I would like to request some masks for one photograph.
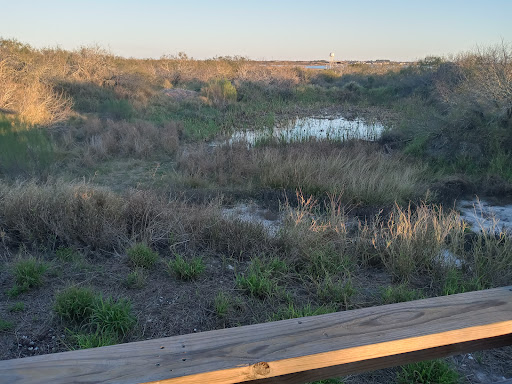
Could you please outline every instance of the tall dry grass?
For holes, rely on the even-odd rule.
[[[317,199],[297,193],[297,205],[284,204],[284,226],[280,233],[283,248],[289,257],[300,263],[319,263],[324,266],[341,266],[342,270],[350,268],[351,263],[364,267],[381,265],[395,281],[417,284],[438,294],[444,294],[507,285],[512,282],[512,239],[510,234],[493,229],[472,233],[457,211],[434,204],[421,203],[416,206],[401,207],[397,205],[385,216],[381,213],[372,220],[361,221],[347,214],[347,207],[339,196],[328,196],[327,203],[321,204]]]
[[[343,193],[344,198],[356,203],[362,202],[373,204],[392,204],[396,201],[405,202],[424,193],[422,178],[423,168],[398,155],[392,156],[382,152],[373,144],[349,144],[343,145],[326,142],[311,142],[306,143],[277,146],[258,147],[250,149],[243,145],[223,146],[212,149],[204,147],[197,150],[184,152],[178,157],[178,166],[187,181],[192,184],[205,180],[222,186],[231,185],[243,186],[247,188],[264,186],[274,188],[301,189],[305,194]]]
[[[146,190],[130,190],[123,194],[117,194],[106,188],[102,188],[86,183],[70,183],[58,180],[39,184],[33,181],[19,182],[12,184],[0,182],[0,243],[9,248],[22,246],[53,250],[61,246],[68,246],[91,249],[98,252],[105,251],[122,251],[130,244],[143,242],[153,247],[169,251],[169,247],[173,249],[209,249],[227,256],[245,258],[272,248],[271,240],[263,228],[258,225],[228,219],[222,216],[218,201],[199,205],[190,204],[186,201],[165,197]]]
[[[442,206],[421,203],[420,206],[403,208],[397,205],[387,218],[378,218],[373,224],[373,243],[376,248],[380,248],[382,262],[396,280],[408,281],[423,274],[427,276],[432,276],[437,272],[445,267],[451,267],[457,256],[450,257],[457,254],[461,258],[464,249],[465,233],[468,227],[461,219],[458,213],[453,210],[444,211]]]

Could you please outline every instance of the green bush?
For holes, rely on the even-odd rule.
[[[207,85],[201,89],[201,93],[211,101],[214,105],[219,106],[223,106],[236,101],[237,99],[237,91],[230,81],[225,79],[210,80]]]
[[[81,287],[71,286],[58,293],[56,296],[54,309],[56,313],[64,319],[77,323],[83,323],[89,320],[94,310],[96,299],[97,301],[97,295],[90,289]]]
[[[150,249],[146,244],[142,243],[137,243],[128,249],[127,252],[130,262],[134,267],[139,268],[143,268],[150,269],[158,261],[159,257],[158,253]]]

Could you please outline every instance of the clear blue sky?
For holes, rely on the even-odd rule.
[[[182,51],[195,58],[204,58],[229,55],[240,55],[255,59],[284,59],[289,60],[308,59],[327,59],[330,51],[340,59],[377,59],[412,60],[430,55],[445,55],[473,49],[477,47],[512,41],[512,0],[389,0],[385,1],[355,0],[348,1],[340,0],[307,1],[297,0],[189,0],[181,1],[147,0],[0,0],[0,38],[13,38],[36,47],[59,46],[66,49],[73,49],[85,45],[98,44],[115,54],[130,57],[159,57],[164,54],[175,54]]]

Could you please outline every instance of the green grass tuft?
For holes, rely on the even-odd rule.
[[[12,322],[1,319],[0,320],[0,332],[8,331],[12,329],[14,326],[14,324]]]
[[[79,349],[84,349],[101,347],[105,346],[114,345],[119,343],[119,337],[116,333],[112,332],[97,332],[95,333],[77,333],[72,335],[76,342]]]
[[[159,259],[158,253],[152,250],[146,244],[142,243],[137,243],[128,249],[127,252],[130,262],[134,267],[139,268],[144,268],[148,269],[152,268]]]
[[[460,376],[449,364],[442,360],[433,360],[429,361],[425,361],[406,365],[402,367],[402,371],[397,376],[397,382],[400,384],[408,384],[412,383],[419,384],[456,384],[459,382]]]
[[[224,292],[219,292],[215,297],[214,302],[215,312],[219,317],[223,318],[227,316],[231,303],[230,297]]]
[[[120,336],[125,336],[136,325],[136,319],[131,312],[131,304],[129,300],[123,299],[115,300],[111,297],[106,298],[100,297],[96,302],[90,318],[91,324],[96,330],[97,333],[109,335],[110,334],[116,334]]]
[[[128,274],[124,282],[125,286],[132,289],[138,289],[142,288],[146,285],[148,276],[148,274],[146,270],[142,268],[136,268],[136,269]]]
[[[9,306],[9,311],[12,312],[22,312],[25,310],[25,306],[24,302],[17,302]]]
[[[47,269],[48,268],[46,264],[32,257],[24,260],[20,260],[14,264],[13,269],[15,280],[15,286],[8,292],[9,296],[16,296],[33,288],[40,287],[43,283],[43,276]]]
[[[304,317],[313,316],[331,313],[336,312],[336,308],[330,305],[320,306],[315,308],[309,303],[302,307],[295,307],[291,302],[286,308],[282,309],[276,313],[271,316],[270,320],[273,321]]]
[[[404,283],[394,286],[389,286],[385,288],[382,292],[382,300],[384,304],[389,304],[402,302],[406,302],[420,299],[424,298],[424,297],[421,291],[415,290],[410,288]]]
[[[56,313],[64,319],[70,321],[80,324],[89,321],[90,318],[94,310],[95,304],[98,297],[91,289],[81,287],[71,286],[56,294],[54,309]]]
[[[195,279],[204,271],[205,267],[203,260],[199,257],[195,257],[188,261],[183,258],[183,256],[176,254],[174,260],[170,260],[167,265],[169,273],[174,273],[179,279],[184,280],[191,280]]]

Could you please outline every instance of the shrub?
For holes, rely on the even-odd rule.
[[[203,260],[199,257],[195,257],[188,261],[183,258],[184,257],[176,253],[175,259],[168,262],[168,269],[169,273],[174,273],[179,279],[186,280],[190,280],[195,279],[204,271],[205,267]]]
[[[96,301],[98,297],[91,289],[81,287],[71,286],[56,294],[54,309],[56,313],[64,319],[80,324],[89,321],[90,318],[94,310]]]
[[[237,92],[236,88],[232,85],[230,81],[225,79],[221,80],[210,80],[207,85],[201,89],[201,93],[211,101],[214,105],[219,106],[224,106],[229,103],[237,101]]]
[[[15,183],[11,185],[0,182],[0,216],[2,216],[2,227],[8,238],[16,245],[27,243],[52,247],[56,241],[69,247],[88,247],[92,249],[112,250],[126,247],[130,241],[146,242],[146,244],[167,243],[170,230],[176,227],[176,223],[187,223],[205,209],[192,209],[180,203],[166,201],[149,191],[135,190],[122,195],[105,188],[100,188],[84,183],[75,184],[58,181],[41,184],[31,181]]]
[[[139,268],[144,268],[148,269],[152,268],[159,258],[158,253],[150,249],[146,244],[142,243],[137,243],[128,249],[127,252],[130,262],[134,267]]]

